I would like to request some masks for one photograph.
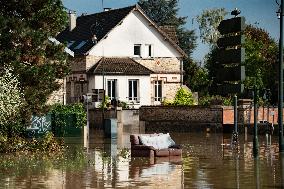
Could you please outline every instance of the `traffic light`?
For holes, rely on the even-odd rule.
[[[245,43],[245,38],[243,32],[246,26],[244,17],[236,17],[230,19],[224,20],[219,24],[218,29],[222,37],[218,39],[217,43],[218,47],[217,56],[217,60],[216,65],[218,69],[216,77],[217,87],[217,93],[221,95],[240,93],[242,93],[244,89],[244,85],[239,82],[245,80],[245,68],[242,64],[245,60],[245,49],[241,46]]]

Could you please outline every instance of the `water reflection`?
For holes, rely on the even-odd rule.
[[[129,133],[125,132],[115,138],[109,139],[105,138],[102,131],[96,131],[91,132],[88,143],[81,138],[68,138],[66,142],[69,147],[65,153],[50,156],[48,155],[6,155],[0,157],[0,188],[95,188],[283,188],[284,178],[284,155],[278,153],[277,137],[263,136],[259,137],[260,146],[258,159],[253,157],[252,148],[252,136],[248,135],[247,139],[241,135],[237,148],[232,148],[231,143],[231,135],[212,133],[209,135],[205,133],[171,133],[172,138],[178,143],[183,145],[183,157],[147,158],[131,158],[129,149],[130,145],[129,140]]]

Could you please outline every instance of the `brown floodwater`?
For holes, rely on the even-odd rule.
[[[59,155],[2,155],[0,159],[0,188],[36,188],[65,189],[98,188],[175,188],[279,188],[284,188],[283,182],[284,174],[284,156],[278,153],[278,138],[275,136],[259,136],[259,157],[254,159],[253,152],[252,135],[247,136],[240,135],[238,147],[232,148],[231,143],[231,135],[219,133],[170,133],[172,137],[175,141],[183,146],[183,156],[180,158],[158,158],[154,159],[144,158],[131,158],[129,149],[130,145],[129,138],[129,133],[125,132],[116,139],[106,139],[101,131],[97,130],[93,130],[90,135],[89,144],[81,138],[66,138],[66,144],[68,147],[66,153]]]

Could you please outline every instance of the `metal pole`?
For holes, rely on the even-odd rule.
[[[237,97],[235,94],[234,99],[234,131],[237,136],[238,134],[238,130],[237,121],[238,123],[237,116],[238,116],[237,113]]]
[[[257,127],[257,118],[258,114],[257,109],[257,90],[255,85],[254,88],[253,92],[254,104],[254,130],[253,145],[253,153],[254,157],[257,157],[258,155],[258,148],[259,148],[257,132],[258,128]]]
[[[284,152],[283,135],[283,20],[284,4],[284,0],[281,0],[280,11],[280,28],[279,53],[279,86],[278,109],[278,117],[279,135],[279,152]]]
[[[89,97],[87,93],[86,97],[87,97],[87,102],[86,100],[87,104],[87,138],[89,138],[89,107],[88,106],[89,102],[89,98],[88,97]]]

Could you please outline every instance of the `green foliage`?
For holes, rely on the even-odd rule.
[[[188,86],[192,91],[196,91],[199,92],[199,95],[204,95],[208,93],[208,89],[210,85],[210,81],[208,78],[208,74],[207,69],[204,68],[198,65],[194,62],[190,61],[189,59],[185,59],[183,63],[184,67],[184,71],[187,73],[184,77],[184,84]]]
[[[124,109],[130,108],[129,107],[127,103],[123,101],[119,101],[118,106],[123,108]]]
[[[18,76],[19,88],[23,94],[22,101],[23,105],[20,113],[27,123],[30,119],[32,114],[39,114],[46,111],[45,105],[47,100],[51,93],[59,88],[57,80],[65,77],[69,72],[69,65],[63,45],[55,45],[49,41],[49,37],[55,36],[64,29],[67,19],[67,15],[62,4],[61,0],[27,0],[23,1],[13,0],[2,0],[0,8],[0,60],[1,64],[7,67],[11,67],[13,71],[13,75]]]
[[[19,83],[17,77],[15,77],[12,73],[12,72],[11,68],[5,68],[2,70],[2,74],[0,74],[0,113],[1,111],[0,118],[0,125],[6,125],[13,121],[19,112],[19,111],[22,104],[21,98],[22,100],[22,95],[20,92]]]
[[[86,112],[82,103],[77,103],[75,104],[64,105],[60,104],[54,104],[51,108],[51,113],[54,115],[55,123],[56,126],[63,127],[67,126],[68,116],[75,115],[76,119],[76,122],[73,123],[74,127],[80,128],[81,127],[85,126],[86,122]]]
[[[193,105],[194,102],[192,93],[189,91],[181,87],[177,92],[175,96],[173,104],[176,105]]]
[[[164,99],[161,103],[161,105],[167,106],[174,105],[174,102],[172,100]]]
[[[205,96],[201,96],[203,97],[199,98],[199,105],[206,106],[214,105],[218,105],[231,106],[233,102],[231,97],[223,97],[218,95],[214,96],[211,96],[207,95]]]
[[[246,61],[245,59],[246,73],[247,77],[245,81],[245,87],[250,88],[255,85],[259,90],[264,88],[269,89],[272,93],[272,98],[277,99],[277,84],[274,82],[277,80],[277,76],[278,46],[276,42],[272,39],[266,31],[260,28],[249,25],[246,29],[245,33],[246,37],[245,45],[246,51]]]
[[[101,109],[104,109],[108,107],[110,103],[110,97],[106,96],[105,97],[103,101],[103,102],[100,103],[98,107]]]
[[[199,23],[200,37],[203,43],[206,43],[210,45],[216,45],[218,38],[219,40],[220,34],[217,28],[222,20],[223,20],[228,13],[224,8],[215,8],[213,9],[203,10],[203,11],[200,16],[199,14],[197,17],[197,22]]]
[[[246,55],[244,64],[246,71],[246,79],[244,82],[246,89],[252,88],[255,84],[258,89],[262,89],[264,88],[269,89],[272,93],[272,101],[276,102],[277,98],[277,85],[275,82],[277,79],[277,62],[278,46],[276,42],[272,39],[266,31],[260,28],[250,25],[248,25],[245,31],[246,40],[244,46],[246,51]],[[215,94],[215,90],[216,82],[213,80],[216,76],[218,68],[216,65],[217,47],[211,49],[210,53],[207,55],[206,60],[205,66],[208,71],[208,78],[212,78],[212,82],[211,89],[209,89],[210,94]]]

